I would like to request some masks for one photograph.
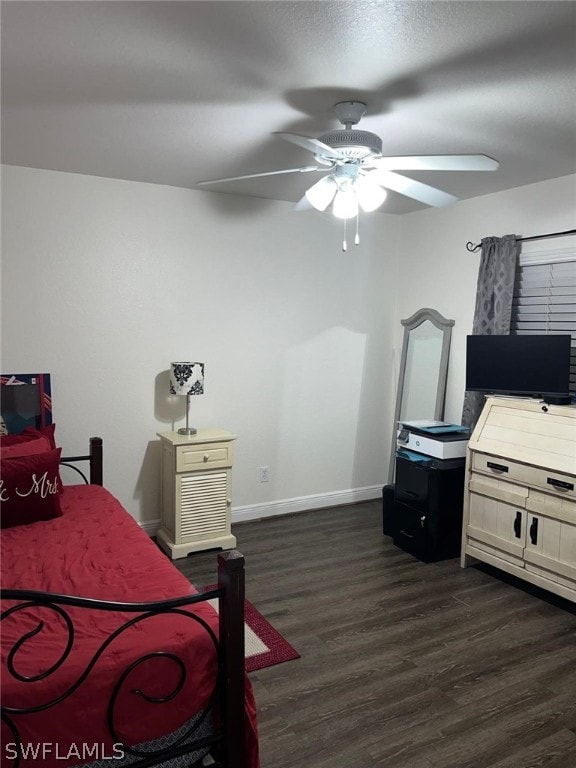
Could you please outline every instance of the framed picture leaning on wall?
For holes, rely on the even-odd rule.
[[[44,373],[35,373],[31,374],[0,374],[0,434],[17,434],[21,432],[27,427],[41,428],[52,424],[52,407],[50,374]]]

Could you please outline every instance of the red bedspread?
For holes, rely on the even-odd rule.
[[[128,678],[117,701],[114,718],[118,735],[128,744],[138,744],[174,731],[205,705],[213,689],[217,656],[207,632],[190,618],[158,616],[132,626],[115,639],[98,660],[88,679],[80,685],[73,695],[54,708],[15,719],[24,743],[48,742],[53,746],[24,764],[59,768],[88,761],[76,758],[79,744],[106,745],[106,756],[115,755],[106,724],[106,710],[120,672],[141,656],[161,650],[178,655],[194,673],[188,674],[182,691],[170,703],[152,704],[133,692],[137,688],[149,696],[162,697],[172,693],[181,673],[174,660],[153,658],[138,666]],[[1,539],[2,588],[37,590],[99,599],[128,602],[155,601],[192,594],[195,590],[112,495],[99,486],[66,486],[61,499],[63,517],[2,530]],[[2,624],[2,697],[4,706],[30,706],[55,699],[80,677],[92,657],[110,634],[134,615],[68,608],[75,625],[74,647],[64,665],[45,680],[29,684],[14,681],[6,671],[6,652],[22,634],[22,628],[33,629],[41,618],[46,620],[43,630],[24,644],[15,659],[19,673],[32,676],[55,663],[63,651],[67,632],[48,608],[36,608],[10,616]],[[246,678],[247,742],[250,768],[258,767],[255,707],[250,683]],[[218,617],[209,604],[199,604],[192,609],[218,633]],[[2,751],[2,765],[8,765],[5,745]],[[3,742],[10,734],[3,729]]]

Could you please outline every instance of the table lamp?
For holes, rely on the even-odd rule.
[[[170,393],[176,395],[186,396],[186,427],[178,429],[178,434],[189,435],[193,435],[197,432],[196,428],[189,427],[189,417],[190,395],[200,395],[204,393],[204,363],[198,362],[174,362],[170,364]]]

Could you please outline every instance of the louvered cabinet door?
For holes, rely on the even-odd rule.
[[[183,436],[173,432],[160,434],[162,445],[162,501],[161,526],[157,535],[158,544],[174,559],[184,557],[192,552],[216,548],[231,549],[236,546],[236,539],[231,532],[231,491],[234,435],[219,429],[200,430],[194,436]]]
[[[183,543],[199,541],[227,535],[230,531],[230,508],[231,500],[228,493],[230,485],[230,470],[211,471],[182,474],[176,476],[176,505],[179,510],[176,528],[176,537],[177,543]]]

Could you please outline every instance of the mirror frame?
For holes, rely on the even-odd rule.
[[[390,459],[389,478],[388,482],[393,484],[394,476],[397,435],[397,427],[401,412],[406,373],[406,365],[410,332],[421,325],[424,321],[429,321],[443,332],[440,362],[436,387],[436,394],[434,414],[430,418],[436,420],[442,420],[444,412],[444,406],[447,378],[452,327],[456,321],[444,317],[434,309],[428,308],[422,308],[406,319],[401,321],[404,330],[394,417]]]

